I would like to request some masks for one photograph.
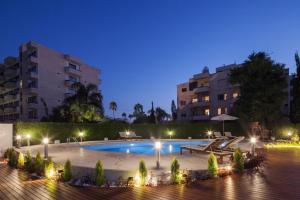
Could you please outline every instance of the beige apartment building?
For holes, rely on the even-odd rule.
[[[208,68],[203,70],[201,74],[195,74],[188,82],[177,85],[177,95],[178,117],[178,121],[195,121],[210,120],[211,117],[222,114],[231,114],[233,107],[235,102],[239,96],[239,86],[230,84],[229,79],[230,69],[241,66],[236,64],[232,64],[216,68],[216,73],[209,73]],[[285,115],[289,116],[290,98],[290,82],[287,89],[288,93],[288,97],[284,103],[282,107],[282,111]],[[289,69],[286,69],[286,73],[287,79],[289,76]]]
[[[0,63],[0,121],[38,121],[51,114],[53,108],[61,104],[66,96],[76,94],[72,84],[76,82],[80,82],[86,85],[90,83],[99,86],[100,82],[99,78],[100,74],[100,70],[84,63],[80,60],[70,55],[61,53],[34,42],[29,42],[20,46],[18,57],[7,57],[1,65]]]

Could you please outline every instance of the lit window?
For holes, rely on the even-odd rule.
[[[221,115],[222,114],[222,110],[223,109],[219,108],[218,108],[217,112],[218,110],[218,115]]]
[[[210,99],[209,96],[204,96],[204,100],[205,102],[209,102]]]
[[[227,100],[227,93],[224,93],[224,100]]]
[[[194,103],[198,102],[198,99],[197,98],[193,98],[192,101],[192,103]]]
[[[182,88],[182,92],[186,92],[187,90],[187,88]]]
[[[210,115],[210,110],[209,109],[205,109],[204,112],[205,115],[208,116]]]
[[[236,92],[237,93],[233,93],[233,98],[237,98],[238,97],[238,93]]]

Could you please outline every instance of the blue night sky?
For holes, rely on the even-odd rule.
[[[116,0],[94,1],[56,0],[42,1],[0,0],[0,60],[9,55],[17,55],[18,46],[22,43],[32,40],[62,52],[71,54],[80,58],[84,61],[101,69],[102,91],[107,115],[112,113],[108,110],[108,105],[111,100],[115,100],[118,105],[118,114],[132,112],[134,104],[138,102],[144,105],[145,110],[149,110],[152,100],[155,106],[159,106],[169,111],[172,98],[176,101],[176,84],[187,81],[193,74],[200,72],[206,64],[213,73],[216,67],[226,64],[242,62],[251,52],[263,50],[267,52],[278,62],[287,64],[291,72],[295,71],[294,53],[300,49],[300,1],[276,0],[220,1],[156,0]]]

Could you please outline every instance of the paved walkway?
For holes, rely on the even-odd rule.
[[[66,184],[53,181],[42,180],[34,181],[28,181],[25,174],[16,170],[11,169],[4,164],[0,164],[0,199],[6,200],[15,199],[21,200],[38,199],[57,199],[61,200],[68,199],[83,199],[87,200],[98,199],[107,199],[111,200],[116,199],[128,200],[135,199],[143,200],[152,199],[159,199],[164,200],[173,199],[189,199],[193,200],[200,199],[256,199],[300,199],[299,183],[300,177],[300,150],[276,151],[267,152],[268,160],[263,173],[236,175],[224,178],[199,182],[199,183],[186,186],[182,185],[176,186],[165,186],[154,188],[147,187],[139,188],[118,188],[110,189],[88,188],[78,188],[72,187]]]

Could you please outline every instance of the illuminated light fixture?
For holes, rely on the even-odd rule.
[[[292,136],[292,132],[291,134],[290,130],[287,134],[288,136]]]
[[[54,169],[51,168],[47,173],[47,178],[52,178],[55,174],[55,173]]]
[[[232,168],[229,164],[227,167],[226,165],[226,170],[229,171],[233,170],[232,169]]]
[[[82,131],[79,132],[80,142],[82,143],[84,135],[84,132]]]
[[[173,146],[171,145],[169,145],[169,152],[172,152],[173,150]]]
[[[210,129],[209,131],[207,131],[208,138],[209,140],[212,134],[212,131]]]
[[[44,138],[43,140],[43,144],[48,144],[49,142],[49,138]]]
[[[162,142],[159,141],[155,142],[155,148],[156,150],[160,150],[161,148],[161,143]]]
[[[126,136],[129,136],[131,134],[129,133],[131,132],[127,131],[125,132]]]
[[[156,141],[155,143],[156,155],[156,168],[159,169],[160,167],[160,151],[162,146],[160,141]]]
[[[22,136],[21,138],[21,135],[17,135],[16,138],[17,140],[21,140]]]
[[[168,134],[170,138],[170,140],[173,135],[173,131],[168,131]]]
[[[47,137],[43,139],[44,149],[44,156],[46,160],[48,157],[48,149],[49,137],[48,139]]]
[[[256,138],[255,137],[251,137],[250,140],[251,143],[254,144],[256,143]]]
[[[29,134],[26,135],[27,141],[27,146],[30,146],[30,143],[31,135]]]
[[[258,140],[254,137],[251,137],[250,140],[251,145],[252,143],[251,147],[252,155],[255,155],[255,145],[257,141]]]

